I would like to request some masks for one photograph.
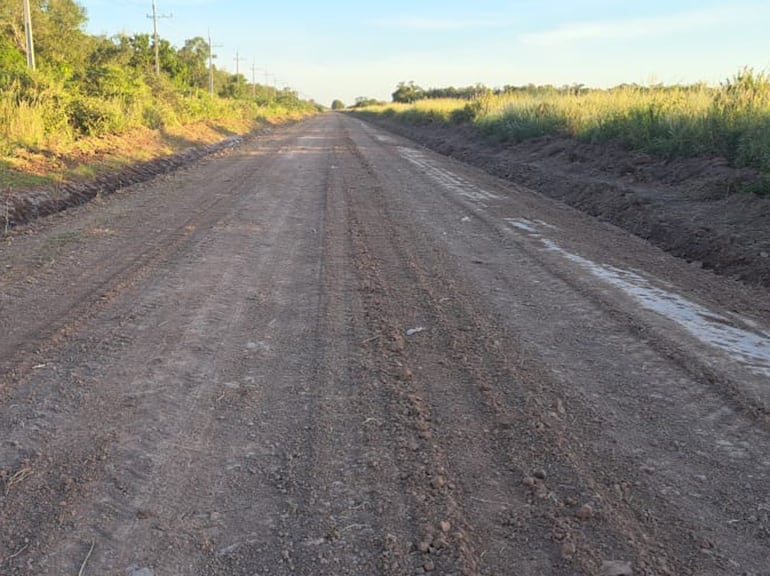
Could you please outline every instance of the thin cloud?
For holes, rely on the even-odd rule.
[[[406,30],[431,31],[449,31],[475,29],[494,28],[502,26],[499,22],[483,20],[420,18],[411,17],[406,18],[390,19],[384,19],[375,21],[375,25],[382,28],[386,28]]]
[[[583,41],[604,41],[636,39],[648,37],[662,36],[710,29],[724,24],[729,21],[734,21],[749,17],[756,18],[762,11],[757,4],[738,6],[727,6],[657,17],[626,19],[603,21],[591,21],[570,23],[550,30],[522,35],[519,40],[526,45],[546,48],[559,47]]]

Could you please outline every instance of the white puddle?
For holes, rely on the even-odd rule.
[[[423,154],[417,150],[405,147],[398,147],[399,154],[411,163],[418,167],[428,176],[446,188],[474,202],[480,202],[495,200],[499,200],[500,196],[485,190],[462,178],[435,165]]]
[[[539,233],[537,229],[537,223],[533,221],[529,220],[525,218],[505,218],[506,222],[513,227],[526,232],[533,236],[539,236]]]
[[[620,289],[632,297],[644,308],[659,314],[675,322],[699,340],[724,352],[756,374],[770,377],[770,334],[750,320],[734,315],[729,317],[712,311],[675,293],[654,285],[646,278],[634,272],[607,265],[601,265],[565,250],[553,240],[542,238],[535,222],[524,219],[505,219],[511,226],[527,232],[529,236],[539,239],[547,250],[558,253],[591,273],[598,278]]]
[[[542,240],[547,249],[561,254],[601,279],[622,290],[631,296],[645,308],[676,322],[688,332],[703,342],[720,349],[759,375],[770,376],[770,333],[757,329],[746,329],[738,327],[736,323],[751,325],[751,321],[745,321],[738,317],[730,318],[712,311],[677,294],[653,285],[645,278],[633,272],[606,265],[601,265],[577,255],[567,252],[551,240]]]
[[[386,144],[395,144],[396,140],[395,139],[385,135],[378,134],[374,134],[374,137],[378,142]]]
[[[558,253],[603,281],[625,292],[646,309],[656,313],[676,323],[700,341],[721,351],[756,374],[770,378],[770,334],[750,320],[736,315],[726,316],[712,311],[673,292],[654,285],[651,281],[637,273],[607,265],[601,265],[565,250],[555,242],[542,236],[543,230],[555,228],[547,223],[519,217],[504,219],[513,232],[522,232],[528,236],[541,242],[547,250]],[[399,154],[440,184],[459,195],[480,203],[501,198],[496,195],[480,188],[458,176],[435,165],[420,151],[404,147],[398,147]]]

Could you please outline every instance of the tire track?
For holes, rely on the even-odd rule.
[[[0,367],[4,376],[0,384],[0,400],[30,373],[33,365],[42,363],[41,359],[52,353],[82,326],[115,301],[124,291],[137,286],[194,240],[198,229],[208,230],[232,208],[233,196],[217,191],[214,195],[199,194],[196,204],[186,206],[178,218],[173,212],[154,222],[147,236],[128,238],[128,242],[110,253],[109,260],[81,264],[81,273],[72,278],[71,270],[62,270],[58,267],[37,281],[43,285],[53,282],[55,275],[62,274],[68,279],[68,287],[75,287],[75,291],[64,294],[63,302],[50,302],[50,295],[44,295],[44,300],[15,304],[15,311],[9,305],[4,312],[5,320],[9,325],[25,327],[7,335],[0,350]],[[13,318],[14,313],[43,309],[39,315],[43,320],[30,326],[22,320]],[[254,176],[250,171],[237,171],[238,180],[228,182],[230,189],[241,187]],[[6,291],[13,290],[13,282],[20,283],[19,273],[15,273],[9,278],[0,278],[0,290]],[[239,163],[239,159],[227,161],[219,172],[231,172],[233,162]],[[19,298],[26,299],[26,294],[22,293]],[[51,304],[59,306],[51,310]]]
[[[543,465],[543,456],[527,450],[524,438],[541,438],[531,443],[552,456],[545,467],[566,489],[555,489],[549,480],[546,484],[560,502],[591,502],[595,517],[590,523],[567,520],[583,538],[576,552],[586,554],[584,569],[592,574],[603,560],[603,548],[625,553],[643,573],[731,573],[741,556],[723,552],[711,532],[719,529],[722,538],[745,551],[749,565],[762,555],[761,537],[736,540],[735,533],[710,510],[704,519],[703,487],[683,479],[704,473],[718,473],[723,488],[730,494],[741,494],[739,476],[727,474],[729,464],[711,452],[704,463],[707,435],[698,437],[699,450],[688,458],[685,449],[677,448],[682,437],[691,451],[692,433],[678,436],[679,421],[660,417],[645,398],[646,388],[606,391],[606,400],[596,400],[565,377],[557,356],[537,342],[555,326],[581,323],[570,316],[582,313],[580,304],[571,303],[574,298],[560,287],[553,288],[541,271],[544,257],[516,244],[504,251],[484,240],[489,235],[461,226],[455,231],[460,240],[447,236],[447,223],[457,222],[468,210],[448,210],[442,203],[448,193],[441,187],[424,185],[419,174],[412,177],[408,195],[401,192],[410,172],[390,170],[391,150],[355,135],[362,162],[383,179],[384,189],[394,191],[372,196],[382,206],[376,221],[392,223],[386,235],[397,240],[401,231],[400,254],[392,259],[410,266],[420,280],[412,283],[433,294],[433,309],[444,310],[446,323],[437,320],[436,334],[454,334],[436,349],[463,351],[454,357],[456,365],[474,375],[468,380],[497,382],[483,391],[484,403],[505,431],[501,442],[510,454],[528,454],[517,468],[527,474]],[[738,438],[743,432],[758,441],[754,453],[761,458],[767,440],[761,430],[746,423],[737,427],[715,412],[708,425],[719,425],[717,437]],[[649,414],[649,421],[662,423],[646,430],[612,422],[628,406],[637,407],[639,421]],[[626,350],[630,369],[645,355],[658,364],[661,357],[645,348],[649,335]],[[653,467],[637,455],[670,453],[665,440],[670,438],[680,460],[670,473],[664,467],[672,461],[658,459]],[[626,333],[622,319],[604,343],[594,342],[594,350],[614,346],[615,331]],[[731,519],[748,512],[743,502],[730,497]],[[687,407],[709,408],[714,398],[688,398]],[[670,477],[686,457],[692,476]],[[490,260],[486,266],[467,266],[472,257]],[[745,461],[749,478],[762,465]],[[549,306],[569,311],[566,317],[547,312]],[[539,311],[542,327],[536,325],[528,308]],[[583,361],[572,372],[597,370]],[[704,507],[723,508],[725,501],[716,499]],[[562,540],[564,527],[557,524],[552,532]],[[568,349],[572,339],[565,334],[561,345]],[[531,292],[528,276],[532,274],[537,294]],[[460,242],[473,247],[469,250],[456,248]],[[514,311],[506,311],[500,305],[510,303]],[[694,385],[684,377],[685,391]],[[589,340],[584,347],[590,362]],[[529,420],[532,430],[520,427]],[[668,394],[684,397],[677,389]],[[618,322],[618,315],[610,314],[611,321]],[[754,501],[762,505],[762,495]]]

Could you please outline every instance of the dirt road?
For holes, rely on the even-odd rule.
[[[770,574],[770,299],[767,294],[689,266],[636,238],[532,192],[438,156],[353,118],[333,113],[312,119],[84,206],[15,230],[0,246],[0,575],[387,575]]]

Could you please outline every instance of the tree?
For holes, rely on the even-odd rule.
[[[89,55],[95,46],[94,39],[86,34],[83,29],[87,20],[85,9],[73,0],[33,0],[31,4],[35,42],[35,52],[41,68],[52,71],[59,77],[68,79],[75,73],[81,72],[85,69]]]
[[[93,48],[89,57],[90,59],[89,66],[101,66],[111,64],[127,67],[129,67],[132,55],[132,50],[129,37],[123,34],[111,37],[101,36],[93,37]]]
[[[98,66],[90,66],[86,72],[82,88],[83,92],[91,96],[102,98],[122,98],[130,102],[146,88],[146,84],[136,75],[135,71],[130,68],[114,64],[105,64]]]
[[[36,58],[41,69],[54,72],[62,78],[70,78],[73,72],[83,71],[94,44],[94,38],[87,35],[83,30],[86,20],[85,8],[73,0],[30,0],[30,9],[33,22]],[[0,33],[5,39],[4,50],[8,43],[24,53],[26,48],[22,8],[22,2],[17,0],[0,0]]]
[[[378,100],[371,98],[361,96],[363,97],[357,97],[355,100],[354,108],[360,108],[379,104]]]
[[[424,97],[425,91],[414,83],[414,81],[407,82],[402,82],[399,83],[396,90],[392,95],[393,102],[407,103],[411,103]]]
[[[179,82],[183,82],[185,67],[184,63],[180,59],[177,51],[168,40],[160,38],[158,47],[160,70],[164,73],[171,79]]]
[[[207,67],[209,50],[208,42],[203,37],[197,37],[186,40],[184,45],[178,52],[179,61],[184,65],[183,81],[189,86],[199,88],[206,88],[208,85],[208,71]]]
[[[154,53],[151,46],[150,34],[135,34],[127,39],[131,54],[130,65],[137,70],[144,73],[151,73],[154,65]]]
[[[345,108],[345,104],[340,100],[339,99],[335,99],[332,103],[331,107],[333,111],[334,110],[341,110]]]
[[[237,99],[243,98],[248,95],[248,84],[244,75],[239,73],[240,74],[233,74],[229,75],[225,84],[220,89],[219,94],[221,97]]]
[[[18,49],[12,41],[4,36],[0,36],[0,75],[11,71],[16,72],[23,70],[26,66],[26,60],[22,51]]]
[[[25,49],[25,35],[23,21],[22,6],[22,2],[15,0],[0,0],[0,34],[5,38],[23,54]]]

